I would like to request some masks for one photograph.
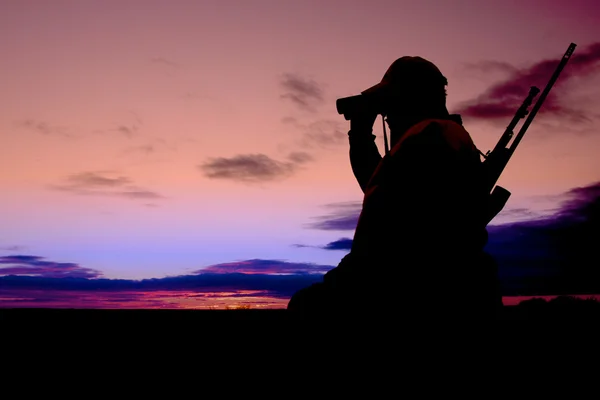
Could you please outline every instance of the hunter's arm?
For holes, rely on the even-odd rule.
[[[375,140],[375,135],[370,131],[355,132],[351,130],[348,134],[350,148],[349,153],[352,170],[364,194],[364,192],[371,177],[382,158],[376,145]]]

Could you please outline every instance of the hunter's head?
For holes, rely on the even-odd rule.
[[[381,98],[384,105],[384,114],[393,136],[394,129],[403,131],[411,124],[427,118],[446,117],[448,113],[446,106],[446,93],[447,79],[433,63],[421,57],[415,56],[404,56],[393,62],[386,72],[381,82],[362,92],[364,94],[372,94]],[[399,135],[403,132],[395,132]]]

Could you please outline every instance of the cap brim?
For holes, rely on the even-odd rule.
[[[373,94],[382,93],[386,91],[388,89],[389,85],[384,83],[380,83],[368,88],[360,93],[365,94]]]

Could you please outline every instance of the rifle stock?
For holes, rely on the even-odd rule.
[[[540,91],[537,87],[532,86],[528,95],[505,130],[498,142],[492,151],[482,155],[485,159],[483,163],[486,189],[490,194],[488,200],[487,210],[484,217],[486,226],[503,209],[511,194],[508,190],[500,186],[495,186],[498,180],[519,143],[544,101],[561,72],[564,67],[569,60],[576,46],[576,43],[571,43],[535,105],[530,113],[528,110],[534,98]],[[507,147],[514,134],[514,130],[519,121],[527,115],[528,116],[517,135],[512,142],[511,146]]]

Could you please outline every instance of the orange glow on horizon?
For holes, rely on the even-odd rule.
[[[208,292],[166,291],[148,291],[144,292],[126,291],[97,291],[89,292],[81,291],[1,290],[0,295],[0,308],[61,308],[84,309],[142,309],[207,310],[259,309],[268,310],[286,309],[290,298],[284,297],[273,297],[262,291],[255,290]],[[558,296],[512,296],[503,298],[504,306],[514,306],[525,300],[539,298],[549,301]],[[600,295],[576,295],[572,297],[584,299],[593,298],[600,301]]]

